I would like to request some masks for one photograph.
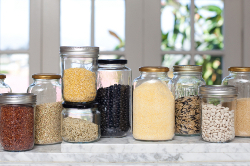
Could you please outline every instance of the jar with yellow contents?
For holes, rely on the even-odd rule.
[[[61,46],[60,49],[61,58],[62,80],[62,93],[64,101],[71,102],[90,102],[95,100],[96,94],[96,74],[98,66],[97,64],[99,49],[99,47],[79,47]]]

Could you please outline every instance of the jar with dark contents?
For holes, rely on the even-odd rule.
[[[1,145],[5,151],[24,151],[32,149],[34,146],[34,110],[36,102],[36,95],[32,94],[24,93],[5,93],[0,96],[0,131]]]
[[[127,64],[127,60],[123,59],[102,59],[98,60],[99,70],[98,68],[97,87],[97,97],[96,99],[99,104],[99,110],[101,114],[101,137],[122,137],[126,135],[130,128],[130,122],[129,117],[130,119],[131,105],[132,101],[131,100],[131,69],[125,66]]]
[[[175,66],[173,67],[174,75],[173,79],[171,81],[171,89],[175,97],[175,134],[185,136],[200,135],[201,121],[200,101],[199,94],[199,86],[204,85],[205,85],[205,81],[202,77],[202,66],[192,65],[178,65],[180,66]]]

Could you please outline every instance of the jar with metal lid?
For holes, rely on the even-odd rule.
[[[201,136],[204,141],[211,142],[216,142],[220,143],[225,142],[229,142],[235,138],[235,112],[236,108],[237,90],[236,86],[228,85],[204,85],[200,87],[200,95],[202,103],[201,106],[201,112],[202,116],[201,117],[202,121],[201,128]]]
[[[127,60],[123,59],[102,59],[98,61],[98,65],[97,90],[98,88],[96,100],[99,104],[98,108],[101,114],[101,137],[122,137],[126,135],[130,128],[130,124],[129,120],[130,116],[132,102],[131,89],[132,91],[131,84],[131,80],[132,74],[131,69],[125,66],[127,64]]]
[[[70,142],[86,143],[98,141],[99,140],[101,135],[100,128],[100,113],[98,110],[98,105],[96,102],[82,103],[67,102],[63,102],[63,106],[64,108],[62,112],[62,137],[63,141]]]
[[[168,140],[172,140],[174,136],[174,129],[175,121],[174,109],[175,105],[174,101],[174,97],[168,85],[170,79],[167,75],[169,68],[165,67],[149,66],[144,67],[140,67],[139,70],[142,74],[134,80],[133,85],[133,122],[132,127],[133,137],[138,140],[159,141]]]
[[[205,85],[205,81],[202,77],[202,66],[194,65],[180,65],[178,66],[174,66],[173,68],[174,76],[171,82],[171,88],[175,98],[175,134],[185,136],[200,135],[200,127],[201,123],[200,116],[201,118],[200,105],[199,90],[199,86],[204,85]]]
[[[33,74],[32,77],[34,81],[28,88],[26,92],[31,93],[37,95],[37,103],[35,113],[35,144],[51,144],[58,143],[62,141],[61,134],[61,121],[62,101],[61,86],[60,81],[61,75],[50,73],[40,73],[36,74]]]
[[[60,49],[61,59],[62,81],[62,92],[64,101],[71,102],[90,102],[95,100],[96,94],[96,74],[98,67],[97,63],[99,51],[99,47],[79,47],[61,46]]]
[[[12,91],[10,87],[9,88],[9,84],[8,86],[4,81],[6,77],[6,75],[2,74],[0,74],[0,93],[11,93]]]
[[[233,85],[237,87],[238,89],[237,106],[235,114],[236,115],[235,124],[235,134],[236,136],[245,137],[250,137],[250,67],[230,67],[229,69],[228,67],[229,75],[223,79],[222,84],[223,85]]]
[[[34,146],[34,112],[36,101],[36,95],[29,93],[5,93],[0,96],[0,132],[1,144],[4,150],[11,151],[23,151],[32,149]]]

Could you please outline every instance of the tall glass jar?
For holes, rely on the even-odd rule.
[[[175,134],[177,135],[190,136],[195,135],[199,135],[200,133],[200,124],[201,126],[200,116],[201,112],[200,111],[200,99],[198,93],[199,95],[199,86],[204,85],[205,85],[205,82],[202,77],[202,66],[192,65],[182,65],[178,66],[174,66],[173,68],[174,76],[171,82],[171,88],[175,98]]]
[[[234,128],[237,93],[237,89],[235,86],[227,85],[224,86],[220,85],[205,85],[200,87],[200,93],[202,102],[201,107],[202,116],[201,117],[202,121],[201,130],[201,136],[204,141],[211,142],[221,143],[225,142],[229,142],[235,138],[235,128]]]
[[[36,74],[32,75],[34,82],[28,87],[27,92],[30,93],[37,95],[37,103],[35,113],[35,144],[51,144],[58,143],[62,141],[61,134],[61,121],[62,101],[61,86],[60,81],[61,75],[54,74],[50,73],[38,73],[40,74]]]
[[[97,63],[99,51],[99,47],[77,47],[61,46],[60,49],[61,59],[62,81],[62,92],[64,101],[71,102],[87,102],[94,101],[96,96],[96,74],[98,67]]]
[[[101,113],[101,137],[122,137],[126,135],[130,128],[129,118],[130,116],[132,101],[131,91],[132,91],[131,85],[131,81],[132,73],[130,69],[124,65],[127,64],[127,60],[121,59],[107,59],[103,60],[98,60],[99,69],[98,70],[97,87],[98,91],[97,92],[97,101],[99,104],[99,110]]]
[[[235,129],[235,135],[237,136],[246,137],[250,137],[250,67],[230,67],[229,69],[228,67],[229,75],[223,79],[222,84],[223,85],[233,85],[237,87],[238,89],[237,106],[235,114],[236,114]]]
[[[4,81],[6,77],[6,75],[2,74],[0,74],[0,93],[11,93],[12,91],[10,87],[9,88],[9,84],[8,86]]]
[[[0,134],[1,144],[4,150],[11,151],[24,151],[32,149],[34,146],[34,110],[36,102],[36,95],[28,93],[5,93],[0,96]]]
[[[62,139],[67,142],[72,142],[85,143],[94,142],[99,140],[101,135],[100,130],[100,113],[98,110],[98,104],[94,102],[84,103],[64,102],[63,105],[64,108],[62,112]]]
[[[169,81],[172,80],[166,75],[170,68],[164,67],[142,67],[138,70],[142,73],[139,77],[134,80],[133,85],[133,128],[133,137],[138,140],[159,141],[168,140],[172,140],[174,136],[174,130],[175,120],[174,109],[175,105],[174,101],[174,97],[168,86]]]

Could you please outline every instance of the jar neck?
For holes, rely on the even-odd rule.
[[[101,68],[124,68],[125,66],[125,64],[99,64],[97,65]]]
[[[173,72],[174,76],[197,76],[202,77],[202,72],[174,72],[174,74]]]
[[[42,83],[46,83],[57,84],[55,83],[59,84],[60,83],[60,79],[33,79],[35,84]]]
[[[167,77],[167,72],[141,72],[141,77],[146,78],[147,77],[151,77],[149,78],[156,77],[154,78],[159,77]]]
[[[233,76],[234,75],[250,75],[250,72],[241,72],[229,71],[229,75]]]
[[[4,83],[4,80],[6,79],[0,79],[0,83]]]

